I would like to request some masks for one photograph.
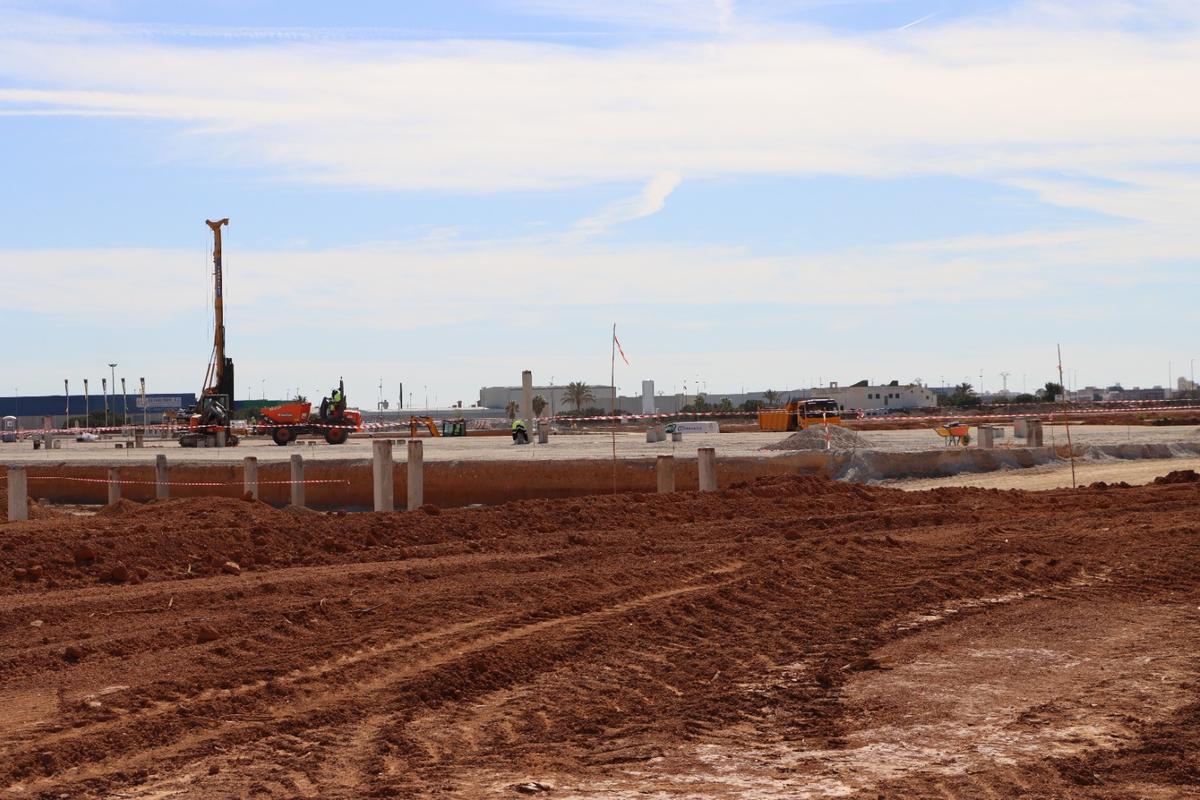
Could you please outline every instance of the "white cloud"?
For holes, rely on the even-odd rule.
[[[517,0],[508,5],[529,13],[618,25],[625,28],[683,31],[709,32],[726,30],[733,21],[736,5],[734,0],[713,0],[707,2],[692,0],[606,0],[600,3],[589,0]]]
[[[579,221],[572,227],[572,238],[576,238],[597,235],[619,224],[650,216],[662,210],[668,197],[680,183],[682,179],[677,173],[665,172],[656,176],[646,184],[638,195],[611,203],[595,215]]]
[[[211,46],[161,44],[95,26],[63,34],[19,24],[0,41],[0,113],[124,114],[177,121],[197,159],[215,155],[307,180],[369,187],[483,192],[631,180],[666,171],[697,177],[730,174],[968,175],[995,178],[1054,171],[1104,177],[1116,170],[1200,163],[1200,105],[1186,102],[1200,79],[1200,36],[1194,26],[1144,30],[1095,24],[1068,27],[1041,3],[1003,20],[925,24],[901,33],[855,36],[795,27],[748,31],[706,42],[651,42],[605,49],[513,42],[310,41]],[[717,21],[721,8],[703,5]]]

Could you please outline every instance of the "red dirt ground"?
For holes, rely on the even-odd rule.
[[[494,508],[341,515],[288,512],[253,502],[209,499],[121,505],[94,517],[50,515],[0,528],[0,797],[245,798],[477,797],[986,798],[1200,798],[1200,482],[1178,474],[1163,484],[1032,493],[961,489],[907,492],[800,478],[776,479],[712,494],[644,495],[514,503]]]

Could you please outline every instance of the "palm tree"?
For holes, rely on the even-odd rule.
[[[977,405],[979,399],[970,383],[964,382],[956,386],[949,399],[949,404],[960,407],[965,406]]]
[[[532,399],[531,403],[533,412],[535,417],[541,417],[542,413],[546,408],[548,404],[545,398],[540,395],[536,395]]]
[[[581,410],[585,404],[594,402],[595,398],[589,387],[582,382],[570,382],[563,393],[566,401],[575,407],[576,412]]]
[[[515,401],[510,401],[506,406],[505,410],[508,418],[514,421],[519,411],[519,404]]]
[[[777,402],[779,398],[779,393],[772,389],[769,389],[764,392],[764,401],[769,406],[774,406]]]

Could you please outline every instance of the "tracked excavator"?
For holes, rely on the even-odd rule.
[[[188,429],[179,437],[179,445],[187,447],[235,446],[239,438],[233,434],[231,426],[234,392],[234,361],[226,355],[223,310],[223,283],[221,227],[228,224],[228,217],[216,221],[205,220],[214,237],[214,307],[215,317],[213,350],[197,405],[188,417]]]

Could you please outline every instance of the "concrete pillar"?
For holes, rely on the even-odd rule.
[[[549,423],[539,422],[537,426],[537,442],[540,444],[548,444],[549,427]]]
[[[532,407],[533,387],[532,371],[526,370],[522,372],[522,396],[520,413],[525,422],[532,433],[534,415]]]
[[[662,454],[657,456],[657,489],[658,493],[673,493],[675,490],[674,456]]]
[[[699,490],[703,492],[716,491],[717,487],[716,460],[715,447],[703,447],[698,449],[698,464]]]
[[[977,435],[976,444],[979,449],[993,449],[994,445],[994,428],[990,426],[982,425],[977,427]]]
[[[1042,447],[1044,440],[1043,424],[1041,420],[1029,420],[1027,423],[1027,434],[1025,443],[1027,447]]]
[[[423,505],[423,444],[421,440],[409,439],[407,445],[407,510],[413,510]]]
[[[291,455],[290,459],[291,501],[291,505],[298,507],[304,507],[305,501],[304,466],[302,456],[298,453]]]
[[[244,494],[248,494],[255,500],[259,499],[258,465],[257,458],[253,456],[244,457],[243,464],[243,486]]]
[[[645,441],[648,443],[655,443],[658,441],[657,432],[655,428],[652,426],[647,429],[645,436]]]
[[[170,490],[168,482],[168,475],[167,456],[159,453],[156,457],[156,469],[155,471],[156,483],[155,495],[157,499],[164,500],[169,499],[170,495]]]
[[[216,447],[220,448],[224,448],[226,445],[226,431],[223,429],[216,431],[215,438],[215,443]]]
[[[656,433],[656,438],[658,442],[665,442],[666,440],[665,425],[656,425],[654,429]]]
[[[374,440],[372,444],[373,454],[373,463],[372,468],[373,484],[374,512],[389,512],[394,511],[394,475],[393,442],[388,439]]]
[[[7,474],[8,496],[8,522],[28,520],[28,514],[27,474],[23,467],[9,467]]]
[[[679,442],[683,441],[683,436],[682,432],[674,431],[671,435],[671,442]]]
[[[107,476],[108,480],[107,487],[107,501],[108,505],[115,505],[121,498],[121,494],[120,473],[118,469],[110,468]]]
[[[1014,430],[1013,434],[1014,438],[1018,437],[1023,439],[1027,437],[1028,425],[1028,421],[1024,419],[1015,419],[1013,425]]]
[[[144,449],[144,431],[140,430],[136,430],[134,433],[135,448],[140,449]]]

